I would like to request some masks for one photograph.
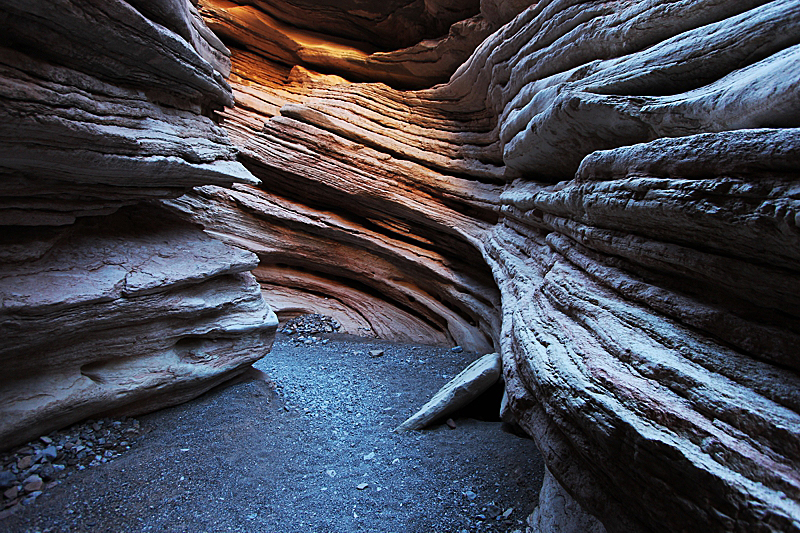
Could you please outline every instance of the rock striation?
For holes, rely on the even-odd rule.
[[[438,324],[445,337],[476,351],[492,343],[502,354],[506,392],[505,413],[534,437],[548,464],[553,509],[545,499],[533,520],[542,523],[569,519],[563,508],[581,505],[580,527],[611,531],[800,531],[798,361],[798,218],[798,31],[800,6],[794,1],[602,1],[552,0],[518,7],[515,18],[484,40],[443,86],[403,92],[392,74],[377,69],[366,79],[358,62],[315,62],[296,51],[280,57],[257,42],[259,28],[244,23],[220,32],[232,41],[232,86],[238,107],[224,112],[225,125],[247,168],[263,181],[261,186],[206,187],[171,203],[217,236],[255,251],[261,260],[257,275],[265,288],[284,287],[282,299],[337,300],[320,313],[358,316],[357,305],[368,300]],[[224,15],[204,10],[212,26]],[[343,287],[364,289],[348,297]]]
[[[195,225],[174,216],[159,201],[179,196],[199,185],[258,182],[236,159],[236,149],[213,118],[213,111],[233,104],[231,89],[224,80],[229,70],[228,50],[203,24],[193,6],[181,1],[146,2],[61,0],[54,2],[0,2],[4,33],[0,46],[0,232],[0,362],[0,448],[5,449],[89,416],[141,413],[184,401],[239,373],[269,350],[277,323],[250,271],[259,263],[255,255],[211,239]]]
[[[465,61],[481,41],[524,8],[531,4],[533,0],[516,0],[500,6],[496,2],[395,0],[380,3],[359,1],[339,2],[311,2],[200,0],[200,12],[210,28],[227,40],[269,59],[287,66],[301,65],[325,72],[343,74],[351,80],[381,82],[400,87],[417,88],[447,81],[451,73]]]
[[[52,423],[54,413],[85,416],[95,408],[132,412],[179,400],[236,371],[267,349],[276,322],[258,292],[284,317],[313,312],[332,316],[348,331],[418,342],[450,343],[483,353],[500,352],[506,390],[503,415],[530,433],[548,463],[547,488],[530,523],[538,527],[616,532],[675,531],[800,531],[800,366],[798,362],[800,213],[799,4],[794,0],[541,0],[537,2],[307,2],[303,0],[114,2],[102,9],[77,0],[1,4],[4,23],[0,123],[1,220],[11,225],[1,273],[4,338],[20,339],[0,350],[5,367],[15,369],[2,383],[28,420],[2,435]],[[42,336],[46,324],[78,323],[88,334]],[[38,366],[24,358],[47,351],[58,355],[51,364]],[[86,46],[92,31],[103,46]]]

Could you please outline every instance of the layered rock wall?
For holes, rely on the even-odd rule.
[[[233,49],[233,88],[239,107],[226,114],[226,124],[246,166],[264,182],[261,187],[208,188],[176,203],[200,221],[207,206],[239,212],[247,227],[213,226],[219,236],[258,251],[261,283],[329,296],[341,293],[341,283],[369,285],[388,305],[409,310],[398,285],[419,304],[421,292],[441,298],[457,315],[443,315],[426,304],[413,310],[443,324],[455,342],[478,338],[464,323],[485,333],[502,352],[508,399],[506,416],[514,417],[536,440],[560,488],[611,531],[800,531],[799,424],[797,340],[798,156],[797,1],[599,1],[555,0],[538,2],[484,41],[446,84],[419,91],[399,91],[380,84],[353,84],[358,68],[339,64],[336,79],[307,72],[318,65],[301,56],[279,59],[241,38],[250,51]],[[276,229],[303,246],[293,249],[266,236]],[[397,268],[398,275],[379,266],[378,258]],[[257,65],[262,74],[248,77],[249,65]],[[567,515],[542,509],[537,517]]]
[[[421,2],[373,4],[288,1],[115,2],[103,7],[60,0],[50,13],[40,2],[0,4],[11,29],[3,38],[2,218],[8,225],[2,275],[4,345],[0,357],[11,371],[2,388],[20,421],[5,436],[51,426],[56,412],[78,418],[101,408],[133,411],[186,398],[264,353],[275,323],[258,290],[285,316],[301,311],[327,312],[357,332],[501,352],[507,396],[504,418],[516,420],[536,440],[549,469],[547,492],[530,523],[564,528],[576,505],[582,506],[578,528],[613,531],[800,531],[800,368],[797,358],[800,147],[798,60],[800,5],[794,0],[649,0],[635,1],[565,0],[469,3]],[[96,37],[104,46],[85,45],[98,20],[112,30]],[[231,51],[207,31],[197,17],[202,15]],[[25,360],[32,352],[51,359],[38,366]],[[49,323],[57,334],[42,336]]]
[[[6,448],[86,417],[110,413],[141,413],[189,399],[239,372],[268,351],[277,322],[249,271],[259,263],[252,253],[211,240],[199,227],[176,217],[159,203],[203,184],[258,183],[236,159],[236,150],[223,130],[211,119],[212,111],[234,103],[224,76],[229,70],[228,50],[203,24],[190,4],[180,1],[143,2],[62,0],[55,2],[0,2],[0,18],[4,31],[0,43],[0,205],[0,337],[0,448]]]

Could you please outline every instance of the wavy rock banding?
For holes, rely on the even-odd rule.
[[[798,531],[800,493],[797,472],[798,425],[796,338],[797,165],[798,151],[796,42],[796,2],[604,2],[548,1],[535,4],[483,42],[445,85],[412,92],[307,73],[314,65],[303,61],[266,83],[246,74],[249,63],[278,72],[267,59],[234,48],[232,84],[239,106],[226,114],[226,125],[246,164],[266,185],[203,192],[236,201],[262,228],[301,224],[306,232],[340,243],[353,243],[353,231],[337,235],[324,225],[332,212],[361,227],[400,237],[410,251],[416,246],[490,265],[494,284],[475,276],[453,305],[481,327],[503,354],[508,403],[505,410],[535,438],[561,488],[610,531],[706,530],[713,531]],[[262,258],[262,279],[278,279],[300,261],[281,249],[251,246]],[[319,294],[335,294],[337,285],[316,271],[306,278]],[[493,293],[495,283],[501,294],[482,312],[468,292]],[[293,206],[285,215],[244,195]],[[358,281],[370,280],[370,269],[354,269],[341,277]],[[233,241],[253,235],[256,222],[246,233],[214,229]],[[393,256],[394,246],[373,241],[371,253]],[[178,201],[202,220],[199,199]],[[450,270],[464,274],[464,265],[447,261]],[[288,262],[270,274],[270,262]],[[300,223],[302,207],[314,218]],[[335,72],[348,79],[346,67]]]
[[[225,267],[210,259],[206,280],[248,279],[247,288],[231,290],[253,304],[255,284],[242,270],[253,269],[264,296],[285,317],[300,309],[332,314],[346,327],[388,338],[458,344],[481,353],[500,352],[506,389],[504,419],[512,418],[533,437],[547,462],[549,503],[544,499],[531,521],[562,528],[579,504],[585,513],[571,526],[610,531],[800,531],[800,383],[798,358],[800,125],[798,63],[800,5],[794,0],[703,0],[480,2],[435,24],[424,14],[450,10],[450,3],[392,3],[359,12],[360,1],[341,4],[270,1],[240,3],[203,0],[193,7],[136,11],[134,15],[170,28],[160,50],[181,58],[181,69],[146,90],[163,56],[133,70],[125,83],[113,77],[114,63],[90,69],[66,53],[27,59],[4,40],[2,92],[24,136],[0,125],[5,150],[2,219],[29,226],[9,257],[32,268],[61,246],[61,233],[36,229],[46,226],[84,227],[77,216],[126,216],[142,198],[166,198],[171,213],[204,226],[213,238],[255,253],[232,252]],[[164,183],[142,179],[134,190],[114,180],[125,165],[163,165]],[[117,163],[95,164],[78,150],[87,143],[104,143]],[[230,75],[223,46],[201,28],[201,15],[230,48]],[[101,376],[105,362],[78,364],[87,380]],[[25,33],[12,31],[7,39],[48,50]],[[66,124],[74,147],[53,133]],[[24,18],[24,8],[3,4],[5,12]],[[41,88],[22,98],[14,84]],[[110,46],[108,54],[117,64],[127,56]],[[31,121],[31,109],[44,110],[40,126]],[[86,52],[86,65],[103,63]],[[351,21],[347,34],[333,29]]]
[[[190,399],[242,371],[269,350],[277,323],[250,271],[259,263],[252,253],[225,245],[159,205],[162,199],[178,197],[197,185],[258,182],[236,159],[236,150],[225,133],[210,117],[213,111],[234,102],[224,77],[229,71],[228,51],[183,1],[97,3],[65,0],[56,2],[0,2],[4,31],[0,54],[0,225],[0,303],[0,360],[4,369],[0,384],[0,447],[5,449],[91,415],[142,413]]]

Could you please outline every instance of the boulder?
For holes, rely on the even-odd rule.
[[[473,401],[498,381],[502,371],[502,361],[499,354],[494,353],[485,355],[472,363],[446,384],[417,412],[397,427],[394,431],[403,431],[421,429],[433,422],[455,412]]]

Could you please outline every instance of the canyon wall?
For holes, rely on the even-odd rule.
[[[26,435],[66,413],[76,419],[102,409],[141,410],[188,397],[264,354],[276,323],[258,293],[282,316],[311,311],[334,315],[353,332],[502,353],[506,392],[503,417],[521,425],[534,438],[548,465],[547,489],[530,524],[569,531],[800,531],[800,364],[798,360],[800,219],[800,4],[795,0],[553,0],[505,2],[333,2],[279,1],[117,2],[102,11],[83,2],[60,0],[61,11],[46,14],[3,1],[4,38],[0,139],[4,192],[0,217],[7,225],[0,283],[3,336],[3,421],[15,420],[2,435]],[[49,16],[66,22],[40,29]],[[87,46],[86,34],[104,45]]]
[[[269,350],[278,323],[250,272],[259,262],[253,253],[211,239],[199,227],[175,216],[159,202],[206,184],[258,183],[236,159],[236,151],[225,133],[211,118],[213,111],[234,103],[225,79],[230,67],[227,50],[185,2],[61,1],[0,2],[0,18],[4,32],[0,45],[0,264],[0,365],[0,448],[4,449],[90,416],[142,413],[190,399],[243,370]]]
[[[288,312],[293,301],[371,324],[374,331],[456,342],[481,351],[491,341],[503,354],[507,399],[503,416],[516,421],[534,437],[548,464],[550,492],[574,511],[549,511],[545,500],[531,523],[612,531],[800,531],[798,330],[798,142],[798,29],[800,5],[791,1],[598,1],[556,0],[518,6],[519,16],[483,41],[446,84],[411,92],[390,72],[335,51],[330,56],[275,53],[231,3],[200,2],[212,28],[230,40],[235,108],[224,112],[226,126],[245,166],[264,183],[260,186],[206,187],[171,203],[221,239],[253,249],[262,260],[255,276]],[[575,501],[589,514],[577,518]]]

